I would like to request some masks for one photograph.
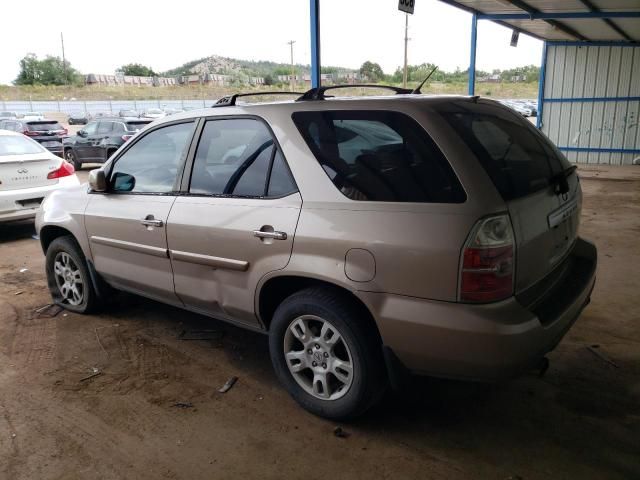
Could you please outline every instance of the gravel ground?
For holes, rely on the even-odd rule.
[[[640,242],[640,168],[585,167],[580,169],[585,197],[581,233],[598,244],[600,258],[598,280],[592,302],[550,358],[550,369],[542,379],[532,374],[498,386],[418,379],[402,395],[389,394],[381,406],[354,423],[341,425],[348,438],[334,436],[335,424],[312,416],[297,406],[277,383],[269,361],[266,337],[128,294],[118,294],[105,312],[91,317],[62,312],[50,318],[35,311],[50,302],[43,271],[44,258],[30,222],[0,226],[0,480],[95,479],[315,478],[546,479],[603,479],[640,478]],[[210,340],[182,341],[181,331],[213,330]],[[225,395],[217,391],[232,375],[240,380]],[[88,166],[79,175],[86,179]]]

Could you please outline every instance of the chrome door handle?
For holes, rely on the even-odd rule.
[[[254,230],[253,233],[254,236],[260,238],[265,238],[279,240],[285,240],[287,239],[287,235],[285,232],[277,231],[272,232],[259,230]]]
[[[158,220],[151,218],[145,218],[140,221],[141,224],[145,226],[160,227],[161,227],[165,224],[162,220]]]

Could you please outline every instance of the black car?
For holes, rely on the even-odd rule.
[[[76,170],[80,169],[83,163],[103,163],[122,145],[138,131],[152,121],[148,119],[128,118],[101,118],[90,122],[74,136],[66,138],[64,144],[64,158],[73,164]]]
[[[69,125],[77,125],[81,124],[84,125],[88,123],[92,119],[91,115],[87,112],[81,111],[77,111],[71,113],[68,118]]]
[[[67,135],[67,130],[58,122],[54,120],[27,120],[15,119],[13,120],[4,120],[0,121],[0,129],[20,132],[36,141],[48,150],[59,156],[63,157],[63,140]]]

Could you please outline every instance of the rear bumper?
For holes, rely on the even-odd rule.
[[[76,175],[66,177],[60,178],[56,184],[45,186],[5,191],[0,191],[0,223],[5,222],[34,218],[41,202],[48,194],[55,190],[62,188],[70,187],[80,184]]]
[[[381,293],[359,292],[358,296],[367,304],[375,317],[384,343],[408,369],[415,373],[451,378],[494,381],[511,377],[537,364],[544,355],[555,348],[589,302],[595,279],[597,253],[594,245],[579,238],[568,259],[581,268],[574,267],[526,307],[515,297],[493,304],[475,305],[434,301]],[[575,278],[577,271],[580,279]]]

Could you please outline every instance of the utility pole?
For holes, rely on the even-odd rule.
[[[292,41],[286,42],[290,45],[291,63],[291,75],[290,86],[292,91],[296,90],[295,89],[295,73],[294,62],[293,49],[293,45],[297,42],[294,40],[290,40]]]
[[[63,34],[61,31],[61,38],[62,54],[63,68],[64,80],[64,84],[67,85],[68,81],[66,63],[65,54],[64,43]]]
[[[405,12],[405,26],[404,49],[404,58],[403,81],[403,87],[405,88],[407,87],[408,73],[408,57],[407,53],[408,45],[408,22],[409,14]]]

